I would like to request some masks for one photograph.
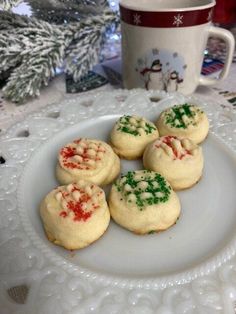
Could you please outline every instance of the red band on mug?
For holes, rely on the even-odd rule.
[[[124,7],[120,5],[121,20],[128,24],[136,26],[149,27],[169,28],[173,27],[173,28],[193,26],[204,24],[210,22],[212,18],[213,8],[210,8],[192,11],[188,11],[180,12],[182,11],[170,12],[162,12],[140,11],[132,10]]]

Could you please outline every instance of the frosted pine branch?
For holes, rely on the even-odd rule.
[[[29,96],[35,96],[39,95],[40,89],[43,85],[47,85],[51,78],[54,76],[56,67],[61,66],[64,60],[65,66],[65,71],[73,75],[74,79],[77,80],[91,69],[98,61],[99,52],[105,30],[110,24],[119,22],[116,14],[106,9],[101,16],[89,16],[85,20],[65,25],[52,25],[44,21],[12,14],[5,12],[0,12],[0,74],[15,67],[10,76],[6,85],[3,90],[4,96],[18,103],[23,102]]]
[[[74,81],[78,81],[80,77],[84,76],[88,71],[92,69],[94,65],[98,63],[98,53],[101,39],[101,35],[99,31],[95,31],[92,29],[86,32],[86,35],[82,39],[78,41],[76,45],[72,45],[69,49],[71,51],[67,54],[66,61],[66,66],[65,71],[69,74],[73,75]]]
[[[10,32],[18,31],[22,32],[20,31],[26,30],[30,28],[37,30],[42,29],[42,30],[46,29],[49,31],[51,31],[55,29],[55,25],[52,25],[46,22],[33,17],[30,17],[22,15],[15,14],[11,12],[1,11],[0,12],[0,31],[5,30],[12,31]]]
[[[14,102],[20,103],[25,100],[29,96],[39,96],[41,87],[48,85],[49,81],[55,74],[55,68],[61,65],[62,59],[59,49],[57,54],[54,49],[56,47],[51,47],[51,52],[49,48],[46,53],[39,57],[36,53],[33,58],[32,56],[24,58],[22,64],[13,71],[9,81],[3,89],[4,95],[9,98]]]
[[[105,10],[103,9],[109,9],[109,2],[106,0],[58,0],[59,3],[63,5],[64,3],[64,7],[71,7],[71,8],[79,10],[81,12],[92,12],[101,13]]]
[[[14,7],[20,4],[23,0],[0,0],[0,8],[4,10],[8,10],[7,11],[12,9]]]
[[[113,12],[109,9],[105,9],[107,10],[104,10],[103,14],[98,16],[94,16],[90,15],[86,19],[81,21],[80,23],[80,27],[78,29],[78,25],[77,23],[73,23],[69,24],[65,31],[66,32],[70,33],[71,31],[74,35],[74,39],[81,37],[81,28],[83,31],[83,29],[91,27],[101,27],[99,28],[106,27],[102,30],[105,31],[105,28],[109,27],[109,25],[114,24],[118,24],[119,22],[119,17]]]
[[[19,39],[15,38],[14,39],[5,32],[0,33],[0,74],[4,73],[5,72],[11,68],[16,66],[20,63],[22,59],[21,54],[23,45]]]
[[[12,29],[10,37],[7,31],[1,32],[2,42],[5,38],[6,44],[0,48],[0,72],[6,70],[8,65],[19,63],[18,65],[11,74],[7,84],[3,89],[4,96],[15,102],[22,102],[29,96],[38,96],[40,88],[44,85],[47,85],[49,81],[54,75],[56,67],[60,66],[63,62],[65,51],[65,39],[62,31],[47,23],[36,19],[30,22],[30,27]],[[7,33],[9,38],[7,40]]]
[[[94,0],[69,0],[70,2],[71,4],[71,2],[75,4],[80,4],[80,5],[82,4],[86,6],[97,6],[108,7],[108,5],[109,5],[107,0],[102,0],[98,1]],[[68,2],[68,0],[59,0],[59,1],[64,3]]]
[[[27,55],[42,54],[42,55],[47,54],[47,50],[55,45],[54,41],[61,38],[60,45],[64,46],[64,36],[62,32],[53,27],[49,24],[35,19],[30,20],[28,18],[19,16],[15,14],[7,14],[9,13],[0,15],[1,19],[0,28],[2,28],[0,35],[0,74],[15,66],[21,63],[23,57]],[[10,29],[10,25],[13,26],[18,26]],[[27,18],[30,22],[27,25]]]
[[[65,71],[73,76],[74,81],[77,81],[83,76],[97,64],[99,60],[99,52],[102,42],[104,33],[106,29],[109,25],[118,23],[118,19],[117,15],[109,10],[105,10],[103,16],[88,17],[85,21],[81,21],[81,29],[78,33],[75,22],[70,24],[67,31],[74,33],[73,40],[73,44],[67,47],[66,54],[66,64]]]

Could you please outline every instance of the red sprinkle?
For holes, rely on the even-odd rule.
[[[76,156],[76,148],[72,147],[63,147],[60,152],[60,153],[62,156],[62,157],[66,159],[74,156],[75,154]]]
[[[74,185],[73,186],[73,187],[71,191],[71,193],[75,191],[77,191],[81,192],[83,190],[79,188]]]
[[[67,212],[63,211],[61,213],[60,211],[60,216],[64,218],[68,216]]]
[[[91,196],[90,196],[81,188],[73,184],[73,188],[71,192],[72,194],[74,191],[78,191],[81,193],[80,197],[78,201],[75,201],[70,199],[67,203],[67,207],[69,211],[62,211],[58,214],[65,219],[68,215],[71,210],[74,214],[74,221],[81,221],[81,220],[85,221],[92,216],[94,210],[98,209],[100,207],[94,203],[90,204],[92,205],[92,211],[86,212],[83,209],[83,204],[85,204],[91,200]],[[67,201],[67,196],[68,198],[71,194],[66,191],[59,190],[62,194],[63,199]],[[97,195],[99,195],[103,193],[101,190]],[[93,185],[91,185],[91,189],[92,188],[96,187]]]
[[[86,167],[78,163],[68,162],[64,160],[63,159],[63,163],[65,167],[73,169],[78,169],[82,170],[87,168]]]
[[[181,155],[179,158],[181,159],[187,155],[192,155],[190,151],[188,150],[186,150],[186,153]]]
[[[86,212],[82,209],[82,205],[83,203],[82,198],[81,200],[77,202],[69,201],[67,205],[68,209],[69,209],[74,212],[75,218],[74,216],[74,221],[81,221],[81,220],[85,221],[89,218],[90,218],[92,214],[91,210],[90,212]]]
[[[169,146],[172,150],[175,156],[175,160],[176,158],[181,159],[187,155],[191,155],[190,151],[185,149],[185,153],[184,153],[179,156],[178,157],[178,152],[176,150],[172,145],[172,139],[177,139],[177,137],[175,136],[166,136],[162,138],[162,142]],[[161,146],[159,145],[154,145],[158,148]]]
[[[172,139],[176,139],[176,137],[174,136],[166,136],[165,138],[164,136],[163,143],[164,143],[169,146],[172,150],[176,158],[178,157],[178,153],[175,148],[172,147]]]
[[[83,162],[88,162],[90,159],[90,155],[89,157],[88,152],[89,148],[87,147],[83,148],[83,152],[82,154],[78,154],[75,147],[66,146],[61,149],[60,154],[63,158],[63,166],[72,169],[88,170],[92,168],[91,167],[87,165],[81,164],[80,162],[70,161],[68,159],[76,155],[78,155],[81,157],[82,157]],[[102,152],[104,153],[107,151],[101,147],[100,148],[100,144],[96,153]],[[79,144],[81,141],[81,139],[77,139],[79,140],[76,140],[72,143]],[[100,161],[101,159],[96,156],[95,161]]]
[[[68,196],[69,196],[69,192],[59,190],[59,192],[63,193],[62,194],[62,197],[65,198]]]

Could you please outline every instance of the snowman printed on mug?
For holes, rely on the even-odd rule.
[[[137,64],[136,71],[139,72],[140,78],[143,82],[144,86],[147,90],[155,89],[156,90],[164,90],[168,92],[174,92],[178,90],[181,86],[181,84],[184,80],[184,72],[187,66],[184,62],[183,58],[176,53],[171,52],[154,48],[151,53],[146,54],[144,58],[139,58]]]
[[[170,76],[168,80],[166,85],[166,89],[164,89],[168,92],[173,92],[178,90],[179,86],[179,84],[183,82],[183,79],[179,77],[179,73],[176,71],[172,71],[170,74]]]
[[[145,68],[140,72],[145,78],[145,86],[147,90],[153,89],[157,89],[161,90],[164,89],[164,79],[162,71],[162,65],[159,59],[153,61],[151,67],[149,68]]]

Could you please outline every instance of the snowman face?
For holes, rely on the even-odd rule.
[[[177,79],[177,77],[178,77],[176,72],[172,72],[174,73],[171,73],[171,79]]]
[[[161,64],[154,64],[152,67],[153,70],[161,70],[162,66]]]

